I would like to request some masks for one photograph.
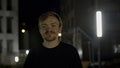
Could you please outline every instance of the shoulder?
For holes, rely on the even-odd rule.
[[[67,47],[74,48],[76,48],[72,45],[64,42],[61,42],[60,45]]]
[[[42,51],[42,45],[35,47],[30,49],[29,53],[34,54],[38,53],[38,51],[39,53],[41,49]]]

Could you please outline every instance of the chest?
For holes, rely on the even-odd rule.
[[[44,62],[44,61],[47,62],[45,61],[50,62],[55,62],[53,63],[58,62],[65,62],[69,60],[68,57],[69,59],[68,53],[63,51],[59,51],[58,49],[58,51],[55,50],[51,51],[42,51],[39,53],[38,54],[36,58],[40,59],[38,60]]]
[[[67,68],[69,65],[69,60],[70,60],[68,55],[67,52],[61,51],[43,51],[39,52],[34,58],[35,60],[34,64],[35,62],[35,66],[37,64],[38,65],[42,65],[40,66],[47,68],[45,67],[49,67],[56,66],[58,68],[58,65],[60,67],[61,66],[65,66],[65,68]]]

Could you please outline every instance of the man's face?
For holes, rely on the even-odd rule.
[[[44,40],[49,41],[53,41],[57,39],[58,39],[58,33],[61,32],[61,27],[59,27],[59,22],[57,18],[53,16],[50,16],[42,22],[39,23],[39,27],[40,25],[39,29],[42,36]]]

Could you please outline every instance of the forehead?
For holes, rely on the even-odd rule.
[[[54,16],[48,16],[46,19],[41,22],[41,24],[50,23],[58,23],[59,25],[59,20]]]

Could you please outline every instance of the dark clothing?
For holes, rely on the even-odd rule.
[[[80,58],[76,49],[71,45],[61,42],[60,43],[57,47],[51,48],[47,48],[43,46],[44,45],[37,47],[39,48],[31,49],[30,51],[25,62],[24,67],[25,68],[82,68],[82,66]]]

